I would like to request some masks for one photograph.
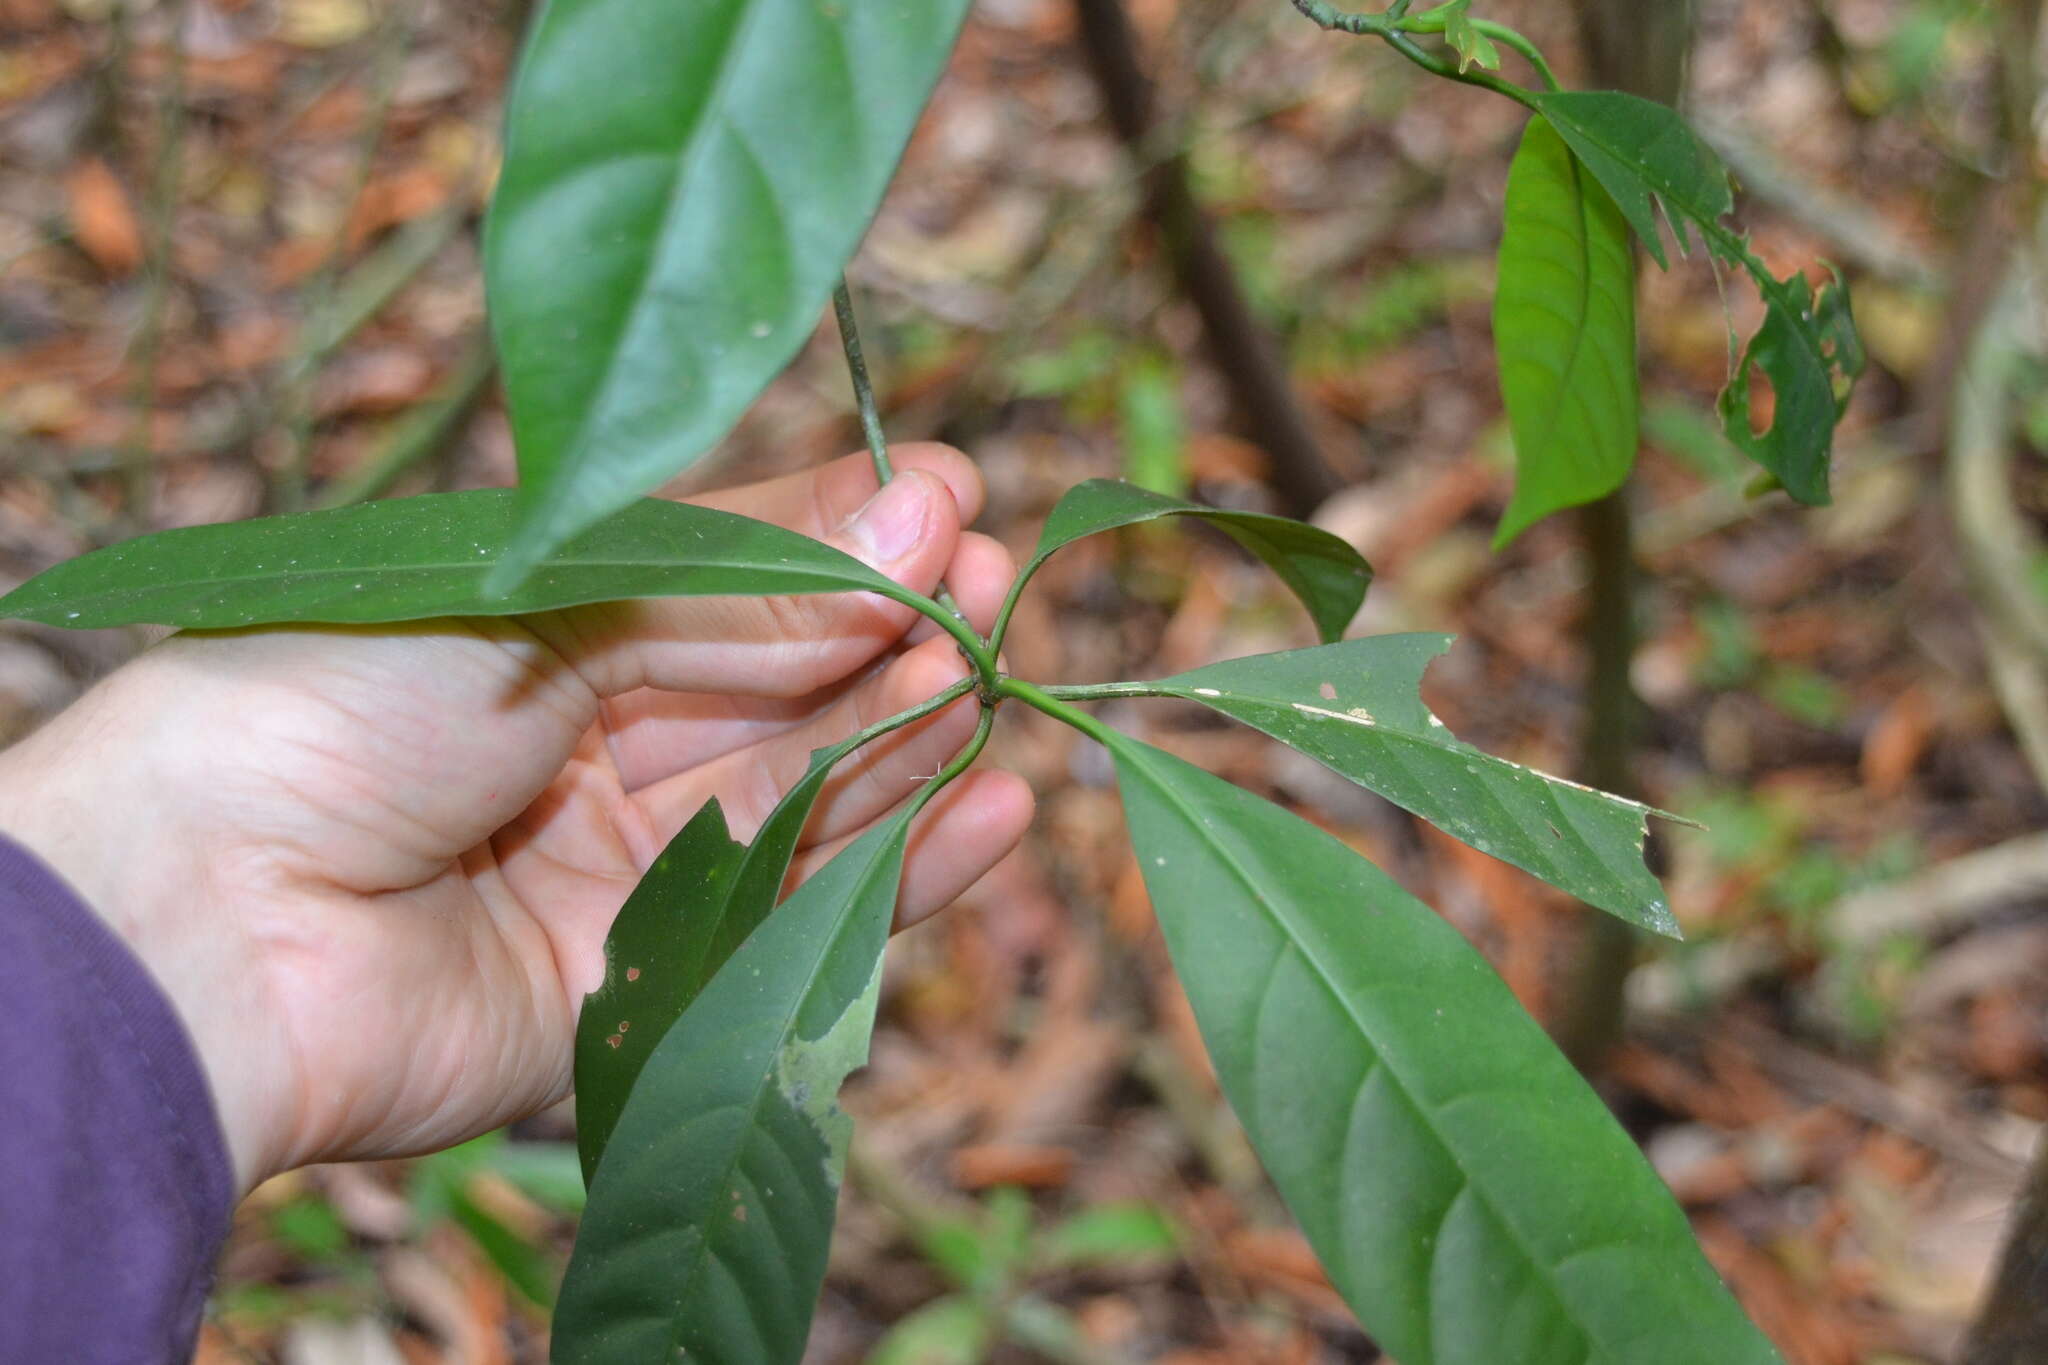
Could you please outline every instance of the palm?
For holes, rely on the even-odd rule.
[[[313,1160],[383,1156],[442,1147],[559,1100],[568,1092],[576,1010],[601,977],[603,934],[640,874],[706,798],[719,797],[736,836],[748,838],[819,747],[936,694],[965,671],[948,639],[921,639],[905,609],[863,594],[823,598],[633,602],[525,618],[175,636],[9,758],[40,773],[3,789],[38,794],[9,819],[153,964],[203,1051],[243,1178]],[[898,453],[906,478],[870,505],[873,477],[859,460],[706,500],[836,542],[924,592],[945,576],[969,616],[986,624],[1013,573],[1000,546],[958,530],[979,504],[979,484],[956,454],[915,448]],[[1029,820],[1030,794],[1014,777],[988,772],[949,787],[914,828],[900,911],[912,919],[951,900],[1015,842]],[[803,875],[903,798],[968,737],[975,719],[968,701],[886,737],[827,785],[799,846],[795,875]],[[111,862],[91,830],[126,802],[153,810],[131,857]],[[110,735],[128,765],[72,763],[75,749]],[[910,514],[845,520],[864,504]],[[876,541],[878,520],[900,533]]]
[[[837,688],[794,702],[733,703],[710,697],[632,694],[581,728],[568,700],[519,704],[492,732],[521,736],[510,763],[467,751],[394,742],[394,736],[425,734],[444,713],[447,690],[474,695],[503,681],[464,674],[502,667],[503,643],[455,635],[391,651],[386,679],[390,711],[374,725],[334,726],[331,699],[316,685],[277,711],[258,742],[289,761],[270,770],[278,791],[346,795],[298,803],[303,825],[269,844],[269,856],[308,875],[319,893],[293,899],[294,937],[319,950],[290,954],[272,989],[297,1000],[301,1052],[315,1039],[345,1037],[360,1070],[328,1081],[350,1097],[347,1111],[321,1117],[313,1126],[338,1134],[341,1152],[362,1157],[436,1148],[557,1101],[566,1093],[576,1006],[602,975],[602,938],[628,892],[687,809],[716,794],[745,834],[782,784],[789,738],[825,722],[842,702]],[[538,784],[541,790],[516,817],[471,842],[461,842],[492,821],[491,807]],[[391,764],[401,754],[445,776],[438,782],[403,780]],[[321,748],[276,743],[279,730],[349,737]],[[384,643],[372,639],[352,650],[356,680]],[[667,776],[634,790],[635,763],[656,764]],[[830,807],[809,838],[814,849],[835,834]],[[428,1116],[395,1134],[384,1123],[391,1112]],[[394,794],[371,804],[359,798],[380,784]],[[837,821],[860,818],[841,793]],[[637,735],[657,741],[614,756]]]

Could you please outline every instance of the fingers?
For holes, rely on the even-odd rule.
[[[993,628],[995,617],[1017,573],[1015,559],[1001,543],[976,532],[961,535],[953,560],[944,577],[944,583],[975,630],[985,635]],[[909,639],[917,643],[944,633],[936,622],[920,619],[911,630]]]
[[[897,907],[896,929],[904,929],[934,914],[959,897],[1020,842],[1033,816],[1034,800],[1030,786],[1019,776],[1002,770],[972,771],[939,795],[914,819],[908,842],[903,880]],[[804,880],[865,831],[856,830],[800,854],[795,863],[798,881]]]
[[[605,721],[610,746],[626,789],[631,791],[806,724],[830,706],[849,683],[828,684],[822,692],[791,698],[735,697],[725,693],[676,693],[642,689],[605,703]],[[1016,572],[1013,558],[1000,542],[969,532],[961,536],[944,578],[975,629],[987,632]],[[936,623],[921,617],[905,639],[912,646],[945,636]]]
[[[985,636],[993,628],[998,611],[1016,577],[1017,567],[1014,557],[999,541],[977,533],[968,533],[961,537],[945,579],[956,601],[975,630]]]
[[[711,796],[718,797],[736,836],[749,839],[781,798],[807,772],[810,754],[936,695],[967,675],[967,668],[947,638],[915,648],[806,723],[763,742],[645,786],[632,794],[656,831],[668,838]],[[841,764],[822,789],[805,834],[806,844],[831,839],[865,825],[928,780],[972,735],[979,705],[971,698],[965,698],[935,715],[876,740]]]
[[[801,697],[848,675],[900,639],[918,615],[910,608],[864,592],[752,598],[683,598],[601,604],[526,618],[530,629],[559,652],[600,697],[617,696],[643,686],[682,692],[716,692],[765,697]],[[822,538],[921,594],[933,591],[953,558],[960,539],[960,510],[946,481],[921,469],[908,469]]]
[[[844,684],[800,698],[758,698],[709,693],[667,693],[645,688],[603,703],[602,722],[607,744],[622,787],[632,793],[686,770],[767,741],[810,722],[853,686],[859,686],[881,670],[879,664],[871,666],[867,679],[857,675]]]
[[[868,454],[858,452],[809,471],[746,486],[704,494],[691,501],[765,521],[814,537],[825,536],[849,519],[880,487]],[[898,475],[913,469],[938,477],[952,493],[963,525],[971,524],[983,507],[984,485],[978,470],[964,453],[937,443],[911,443],[892,447],[890,459]]]
[[[816,693],[794,698],[738,697],[723,693],[672,693],[642,689],[606,702],[604,712],[608,740],[624,786],[629,792],[808,723],[855,683],[843,680]],[[962,536],[946,576],[971,623],[984,633],[993,627],[994,617],[1014,575],[1014,561],[1003,545],[971,532]],[[934,622],[921,618],[904,640],[914,647],[945,635]]]

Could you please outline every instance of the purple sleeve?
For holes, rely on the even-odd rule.
[[[0,1361],[138,1365],[189,1360],[234,1197],[229,1161],[206,1080],[188,1037],[161,990],[116,935],[34,856],[0,836]]]

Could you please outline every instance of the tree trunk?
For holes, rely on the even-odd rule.
[[[1166,153],[1154,145],[1153,90],[1141,67],[1122,0],[1075,0],[1081,44],[1113,129],[1142,166],[1146,205],[1179,284],[1201,317],[1206,346],[1249,429],[1249,438],[1271,458],[1271,483],[1289,515],[1305,518],[1341,486],[1321,454],[1288,381],[1277,347],[1253,314],[1231,264],[1216,243],[1211,223],[1191,190],[1185,154],[1177,147]]]
[[[1589,662],[1579,776],[1590,785],[1628,796],[1635,790],[1634,751],[1643,728],[1643,708],[1629,673],[1638,641],[1634,609],[1638,580],[1628,487],[1580,511],[1580,526],[1588,567],[1589,599],[1582,627]],[[1683,88],[1684,68],[1693,30],[1692,0],[1580,0],[1579,21],[1593,83],[1676,105]],[[1588,910],[1570,990],[1555,1029],[1558,1044],[1582,1071],[1594,1071],[1623,1033],[1624,988],[1636,954],[1638,932],[1611,916]]]
[[[2048,1136],[2043,1136],[2028,1184],[2013,1218],[1990,1294],[1970,1333],[1960,1365],[2039,1365],[2048,1349]]]

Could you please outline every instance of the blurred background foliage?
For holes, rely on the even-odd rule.
[[[1358,630],[1452,629],[1463,641],[1432,675],[1431,705],[1475,744],[1561,772],[1618,747],[1644,796],[1701,823],[1667,830],[1658,852],[1690,936],[1607,982],[1630,1008],[1595,1077],[1688,1209],[1714,1262],[1795,1365],[1903,1365],[1957,1358],[2048,1112],[2048,680],[2048,372],[2040,226],[2048,131],[2039,0],[1696,0],[1684,103],[1744,182],[1743,220],[1771,265],[1841,261],[1874,359],[1839,441],[1835,505],[1813,513],[1742,493],[1748,475],[1711,416],[1743,297],[1700,262],[1642,281],[1646,448],[1630,493],[1638,639],[1623,661],[1644,721],[1603,736],[1580,630],[1590,572],[1574,519],[1553,517],[1498,556],[1488,546],[1513,477],[1488,328],[1503,181],[1520,111],[1313,27],[1279,0],[984,0],[854,267],[893,434],[951,440],[976,454],[992,487],[985,528],[1022,550],[1060,489],[1089,475],[1306,515],[1356,543],[1380,570]],[[136,530],[511,479],[513,463],[483,328],[476,241],[522,4],[445,0],[0,0],[0,573],[7,582]],[[811,1358],[824,1363],[1376,1361],[1278,1206],[1219,1096],[1155,933],[1100,754],[1026,715],[998,734],[999,758],[1035,782],[1045,815],[1029,843],[951,913],[896,944],[872,1066],[848,1090],[863,1125]],[[563,1112],[422,1161],[300,1171],[265,1185],[240,1210],[199,1359],[305,1365],[535,1362],[582,1193]],[[1032,678],[1141,677],[1309,641],[1298,613],[1219,541],[1152,528],[1057,559],[1021,611],[1011,664]],[[1579,912],[1555,894],[1249,734],[1152,702],[1110,718],[1296,808],[1372,855],[1483,947],[1536,1015],[1558,1024],[1585,987]],[[829,325],[695,482],[781,473],[859,444]],[[23,733],[146,639],[13,628],[0,635],[0,740]],[[1612,5],[1489,0],[1582,84]],[[1185,227],[1160,222],[1173,202],[1193,202],[1241,316],[1219,336]],[[1152,78],[1135,130],[1119,57]],[[1660,6],[1621,6],[1624,40]]]

